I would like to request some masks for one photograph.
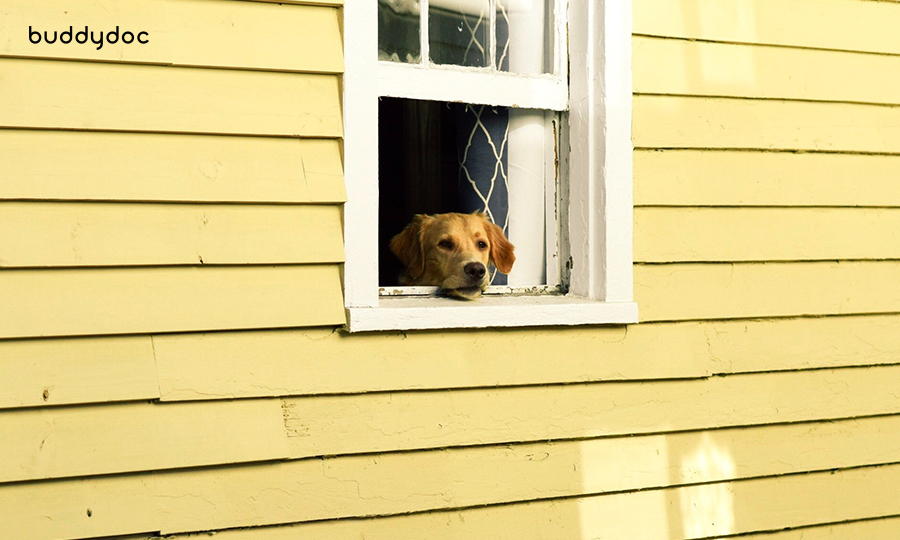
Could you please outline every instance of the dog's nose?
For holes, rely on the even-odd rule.
[[[477,262],[472,262],[465,265],[464,272],[469,276],[474,279],[479,279],[483,278],[486,272],[486,269],[483,263]]]

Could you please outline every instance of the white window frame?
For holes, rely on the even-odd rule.
[[[638,318],[633,295],[632,213],[632,99],[631,62],[632,0],[568,0],[568,30],[557,34],[568,39],[568,74],[564,55],[556,54],[557,75],[527,76],[448,66],[423,68],[413,65],[378,61],[377,0],[348,0],[344,7],[345,74],[344,79],[344,141],[345,175],[348,198],[344,212],[345,253],[344,288],[348,332],[361,331],[636,323]],[[560,159],[564,206],[560,222],[561,260],[568,260],[568,292],[564,295],[506,296],[485,297],[471,302],[432,297],[380,297],[378,283],[378,96],[425,99],[551,110],[568,110],[559,146],[571,149]],[[566,9],[564,0],[559,1],[557,10]]]

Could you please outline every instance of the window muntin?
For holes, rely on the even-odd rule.
[[[554,22],[555,0],[377,0],[379,5],[379,60],[425,65],[463,66],[526,74],[555,73],[556,40]]]

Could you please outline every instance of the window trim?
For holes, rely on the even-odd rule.
[[[344,139],[345,175],[348,197],[344,212],[346,262],[343,276],[349,331],[637,323],[637,305],[633,302],[632,237],[633,218],[631,117],[632,113],[631,52],[632,0],[568,0],[569,90],[567,125],[562,131],[560,146],[571,150],[560,158],[563,198],[560,219],[562,260],[569,260],[569,290],[565,296],[551,296],[483,298],[469,303],[442,298],[379,298],[377,229],[372,225],[378,223],[378,144],[378,96],[415,97],[410,90],[423,84],[416,72],[426,72],[411,66],[395,66],[377,61],[377,2],[356,2],[344,6],[345,63],[344,88]],[[434,89],[434,99],[561,110],[568,104],[559,102],[559,85],[565,83],[548,76],[522,76],[443,67],[430,69],[448,84]],[[485,76],[505,90],[482,96]],[[407,76],[409,85],[398,84],[394,70]],[[442,95],[452,89],[453,97]]]

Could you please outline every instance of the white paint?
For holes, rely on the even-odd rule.
[[[637,322],[637,306],[633,303],[609,303],[575,299],[567,296],[507,296],[503,297],[486,297],[473,301],[465,301],[441,298],[393,297],[381,299],[379,308],[348,308],[348,331],[355,332],[386,330],[406,330],[538,326],[566,326],[592,324],[623,324]]]
[[[571,144],[569,159],[569,244],[572,263],[570,293],[580,297],[611,302],[628,302],[633,298],[632,253],[632,159],[633,147],[631,137],[632,95],[631,82],[631,37],[632,21],[631,2],[620,0],[572,0],[570,18],[571,95],[570,128],[567,137]]]
[[[488,68],[470,68],[442,65],[425,66],[393,62],[377,64],[377,93],[381,96],[454,102],[561,111],[568,107],[568,90],[565,81],[553,75],[534,76],[493,71]]]
[[[395,64],[377,61],[377,2],[357,1],[344,6],[345,65],[344,90],[344,129],[345,175],[349,200],[345,207],[345,295],[350,331],[498,326],[537,326],[585,324],[616,324],[637,322],[637,308],[633,301],[632,284],[631,0],[570,0],[569,29],[565,28],[565,0],[556,0],[557,33],[554,61],[556,75],[527,76],[474,68]],[[571,141],[571,151],[562,154],[560,166],[568,192],[560,240],[572,258],[568,296],[485,298],[468,304],[439,298],[379,298],[377,258],[378,188],[378,95],[562,111],[571,105],[568,130],[562,129],[562,141]],[[573,69],[568,87],[567,58],[564,46],[568,38]]]

